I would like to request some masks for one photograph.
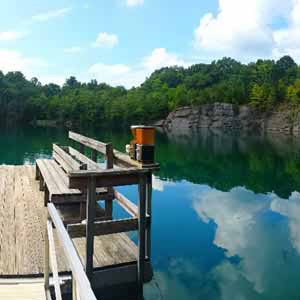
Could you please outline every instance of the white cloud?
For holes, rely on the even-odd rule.
[[[140,64],[134,66],[130,66],[123,64],[105,64],[101,62],[93,65],[89,68],[88,73],[88,80],[94,78],[101,82],[105,82],[109,84],[114,86],[118,85],[122,85],[128,88],[135,86],[139,86],[154,70],[163,67],[176,65],[185,66],[189,65],[188,63],[178,58],[177,54],[169,53],[165,48],[159,48],[153,50],[150,55],[145,57]]]
[[[129,66],[122,64],[115,64],[113,65],[101,63],[97,63],[97,64],[92,65],[88,71],[88,72],[91,77],[96,79],[100,82],[104,82],[114,86],[125,85],[126,83],[124,79],[129,77],[130,74],[132,70]]]
[[[62,17],[66,16],[69,12],[70,14],[71,9],[69,6],[68,8],[64,8],[52,11],[47,11],[49,12],[42,13],[35,15],[32,17],[32,21],[41,22],[45,22],[51,19]]]
[[[144,0],[125,0],[125,4],[130,7],[132,7],[142,5],[144,4]]]
[[[37,71],[48,67],[48,63],[43,60],[38,58],[33,58],[24,56],[23,54],[17,51],[12,50],[0,49],[0,70],[6,73],[10,71],[19,71],[23,72],[26,77],[29,78],[36,76],[37,76]]]
[[[217,15],[209,13],[202,17],[199,25],[194,32],[194,39],[193,43],[195,48],[217,56],[225,55],[237,57],[242,59],[273,56],[277,52],[287,53],[289,41],[296,48],[294,41],[299,45],[299,41],[300,33],[296,25],[299,25],[300,9],[300,0],[289,0],[285,1],[277,0],[247,0],[243,1],[237,0],[219,0],[219,11]],[[288,21],[288,28],[283,30],[274,30],[274,24],[280,24]]]
[[[176,66],[174,65],[180,66],[184,66],[188,65],[183,60],[179,59],[177,55],[173,53],[168,53],[166,49],[164,48],[158,48],[153,50],[151,54],[145,58],[143,63],[146,69],[153,71],[160,68],[168,66]]]
[[[28,32],[9,31],[8,31],[4,32],[0,32],[0,42],[7,41],[15,41],[23,38],[29,34]]]
[[[64,52],[68,54],[74,54],[82,52],[83,50],[81,47],[77,46],[72,46],[74,47],[66,48],[65,47]]]
[[[88,75],[89,79],[95,78],[100,82],[104,82],[109,84],[113,86],[120,86],[120,85],[128,87],[139,85],[141,83],[140,80],[144,75],[139,73],[141,71],[133,69],[127,65],[123,64],[111,64],[98,63],[93,65],[92,65],[88,71]]]
[[[100,32],[96,40],[92,45],[93,47],[98,48],[111,48],[115,47],[118,43],[119,42],[118,37],[116,34],[111,34],[104,32]]]
[[[288,19],[288,24],[287,28],[276,30],[273,33],[273,37],[276,45],[273,50],[273,56],[278,57],[288,54],[292,56],[299,61],[300,59],[300,48],[299,50],[300,44],[300,0],[293,0],[292,3],[292,7],[289,14]]]

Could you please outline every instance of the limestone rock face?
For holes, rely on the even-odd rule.
[[[195,129],[206,128],[228,130],[238,130],[250,132],[262,132],[267,131],[284,133],[287,134],[300,135],[300,113],[296,113],[289,109],[264,113],[260,112],[256,109],[250,106],[244,105],[239,106],[237,105],[225,103],[216,103],[212,104],[206,104],[196,107],[181,107],[170,113],[168,117],[164,120],[159,121],[157,125],[163,127],[167,130]]]

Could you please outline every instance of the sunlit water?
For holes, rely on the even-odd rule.
[[[275,136],[267,137],[234,136],[226,134],[202,132],[197,134],[157,135],[157,159],[161,164],[161,170],[155,175],[153,187],[153,219],[152,258],[155,275],[153,281],[145,287],[146,299],[223,299],[227,300],[254,299],[300,299],[300,142],[295,138]],[[48,129],[2,130],[0,136],[0,164],[32,164],[37,157],[47,157],[51,155],[51,143],[68,144],[66,130]],[[115,147],[123,150],[125,145],[130,139],[129,133],[99,131],[85,131],[89,135],[105,141],[112,141]],[[120,189],[130,198],[136,201],[136,189],[132,187],[124,187]],[[120,209],[115,208],[114,215],[124,216]]]

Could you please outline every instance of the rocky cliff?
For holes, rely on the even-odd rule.
[[[300,113],[295,111],[294,109],[286,108],[263,113],[252,107],[244,105],[240,106],[226,103],[216,103],[212,104],[207,104],[196,107],[182,107],[169,114],[169,116],[164,120],[157,124],[169,131],[179,129],[196,129],[205,128],[229,130],[238,130],[250,132],[262,132],[269,131],[295,135],[300,135]]]

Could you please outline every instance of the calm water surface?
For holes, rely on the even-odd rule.
[[[278,299],[300,299],[300,140],[284,137],[249,137],[203,132],[192,135],[157,135],[157,159],[161,164],[161,169],[154,177],[153,208],[153,264],[155,273],[154,280],[146,286],[146,299],[222,299],[226,300],[255,299],[271,300]],[[51,155],[51,143],[56,142],[67,145],[67,134],[66,130],[44,129],[0,130],[0,164],[32,164],[37,157],[47,157]],[[130,137],[128,133],[114,132],[89,131],[84,133],[105,141],[112,141],[115,147],[123,150]],[[121,189],[127,196],[136,201],[136,188],[126,187]],[[117,207],[113,213],[117,216],[124,216]]]

